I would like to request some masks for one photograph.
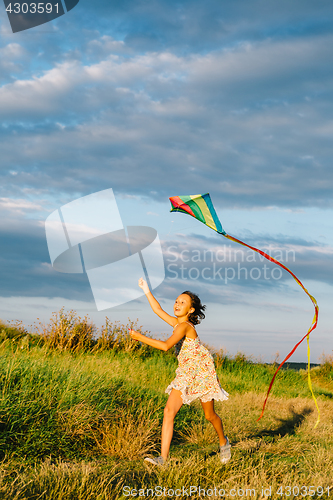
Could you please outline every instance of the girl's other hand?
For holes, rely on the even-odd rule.
[[[140,278],[138,284],[139,286],[144,292],[146,294],[150,291],[147,283],[143,278]]]
[[[132,339],[135,340],[139,340],[139,336],[141,335],[140,333],[134,330],[130,329],[129,328],[129,333]]]

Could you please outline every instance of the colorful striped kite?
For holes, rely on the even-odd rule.
[[[176,196],[170,197],[172,207],[171,211],[177,211],[191,215],[209,227],[230,240],[245,246],[258,253],[270,261],[278,265],[287,271],[296,281],[302,288],[309,297],[314,305],[315,311],[314,317],[311,326],[306,334],[294,347],[278,367],[270,383],[261,414],[258,420],[263,416],[264,411],[268,397],[276,376],[283,364],[288,360],[305,338],[307,338],[308,374],[308,384],[318,412],[318,416],[315,428],[320,420],[320,414],[316,399],[313,392],[310,374],[310,356],[309,335],[317,327],[319,309],[316,300],[307,290],[296,276],[284,265],[274,258],[264,252],[241,241],[227,234],[222,227],[220,220],[218,218],[208,193],[203,195],[181,196]]]

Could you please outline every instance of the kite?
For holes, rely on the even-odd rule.
[[[247,244],[225,232],[218,217],[211,201],[209,193],[201,195],[175,196],[169,198],[172,205],[171,212],[176,211],[191,215],[215,231],[233,242],[238,243],[258,253],[270,261],[278,265],[289,273],[307,294],[314,306],[315,312],[311,326],[306,334],[293,348],[278,367],[270,383],[263,406],[261,414],[257,420],[260,420],[263,416],[268,397],[277,374],[282,366],[292,355],[305,338],[307,339],[308,375],[308,384],[317,409],[318,415],[317,421],[315,427],[317,426],[320,420],[320,414],[317,402],[313,392],[310,374],[310,354],[309,335],[317,326],[319,310],[316,299],[312,296],[293,272],[280,262],[261,250]]]

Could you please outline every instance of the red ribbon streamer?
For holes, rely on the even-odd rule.
[[[257,421],[261,419],[264,413],[265,408],[267,400],[275,379],[278,372],[283,365],[291,356],[297,348],[310,333],[317,327],[319,310],[316,299],[311,295],[309,293],[302,283],[295,275],[292,271],[291,271],[284,265],[275,259],[264,252],[241,241],[227,234],[223,235],[230,240],[240,244],[249,248],[252,250],[257,252],[263,256],[268,260],[278,265],[287,271],[297,282],[300,285],[311,300],[315,308],[315,313],[312,324],[305,336],[298,342],[282,362],[277,369],[270,383],[267,393],[266,398],[264,402],[261,414]],[[318,416],[317,425],[319,421],[319,409],[314,395],[312,389],[310,375],[309,371],[309,386],[318,411]],[[309,353],[308,356],[308,370],[310,370],[310,364]]]

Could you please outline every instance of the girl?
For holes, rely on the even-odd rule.
[[[156,458],[145,458],[145,460],[156,465],[164,465],[167,459],[173,433],[173,425],[175,416],[183,404],[189,404],[194,400],[199,398],[205,414],[206,419],[212,423],[218,435],[220,444],[220,458],[222,463],[226,463],[231,457],[231,447],[228,439],[224,434],[221,418],[217,415],[214,409],[214,400],[228,400],[228,393],[222,389],[216,374],[213,359],[208,350],[201,344],[194,326],[206,317],[203,312],[205,308],[197,295],[187,291],[183,293],[176,299],[174,307],[174,316],[167,314],[161,307],[150,291],[146,282],[141,278],[138,284],[145,294],[153,311],[162,319],[173,327],[173,334],[165,341],[156,340],[130,329],[130,334],[133,339],[142,342],[158,349],[166,351],[184,338],[178,357],[179,366],[176,371],[176,377],[167,388],[165,392],[170,394],[165,408],[162,428],[161,451],[161,456]]]

